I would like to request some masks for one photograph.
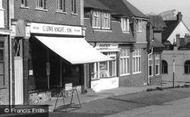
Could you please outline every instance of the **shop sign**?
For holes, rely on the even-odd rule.
[[[72,83],[68,83],[66,84],[65,85],[65,90],[68,91],[72,90],[72,86],[73,88]]]
[[[97,44],[95,48],[101,50],[109,50],[118,49],[118,44],[110,43],[101,43]]]
[[[31,23],[31,25],[30,29],[31,33],[44,34],[53,34],[66,35],[70,35],[81,36],[82,34],[82,27],[73,26],[59,25],[47,24],[35,23]]]

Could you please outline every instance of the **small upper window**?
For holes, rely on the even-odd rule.
[[[47,0],[37,0],[37,8],[44,9],[48,8],[47,7]]]
[[[123,32],[129,32],[129,19],[123,18],[121,18],[121,27]]]
[[[71,2],[72,7],[71,5],[72,11],[74,13],[76,13],[77,12],[76,5],[77,7],[76,0],[71,0],[72,4]]]
[[[60,11],[65,12],[66,11],[65,6],[65,0],[57,0],[57,7],[59,8],[56,8]]]
[[[184,65],[184,70],[185,74],[190,74],[190,60],[188,61],[186,61]]]
[[[110,29],[110,14],[108,13],[102,13],[102,29]]]
[[[27,7],[28,5],[27,0],[21,0],[21,7]]]
[[[100,20],[101,22],[100,12],[98,11],[93,11],[92,16],[92,27],[95,28],[100,28],[101,26]]]

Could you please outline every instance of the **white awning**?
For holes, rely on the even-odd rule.
[[[36,36],[36,38],[50,49],[72,64],[77,64],[90,63],[102,61],[112,60],[111,58],[101,53],[94,48],[83,38],[75,38],[57,37],[50,37],[40,36]]]

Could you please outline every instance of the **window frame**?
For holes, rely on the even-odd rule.
[[[190,60],[186,60],[188,61],[185,61],[184,66],[184,74],[190,75]]]
[[[120,55],[120,76],[130,75],[130,50],[128,49],[122,49]]]
[[[130,30],[129,19],[127,18],[122,17],[121,20],[121,28],[124,33],[126,33],[127,31],[127,34]]]
[[[148,54],[148,76],[151,77],[153,76],[153,54]],[[150,73],[151,70],[151,74]],[[151,69],[150,68],[151,66]]]
[[[138,74],[142,72],[141,69],[141,49],[137,49],[133,52],[132,57],[132,64],[133,74]]]
[[[21,7],[25,7],[23,8],[28,7],[28,1],[26,0],[21,0]]]
[[[111,23],[111,15],[108,13],[103,12],[101,13],[102,19],[101,23],[102,21],[101,25],[102,24],[101,28],[102,26],[102,29],[110,29],[111,28],[110,24],[111,26],[110,21]]]
[[[160,75],[160,54],[155,54],[155,75]],[[157,67],[158,67],[158,68],[157,69]]]
[[[162,74],[168,74],[168,65],[167,61],[163,60],[162,61]]]
[[[57,0],[57,11],[60,12],[66,12],[66,1],[64,0]],[[60,4],[61,1],[61,6]]]
[[[0,43],[4,44],[3,45],[3,47],[0,47],[0,51],[1,49],[3,53],[2,52],[3,56],[3,58],[4,59],[0,60],[0,63],[4,64],[3,65],[3,73],[1,74],[0,75],[1,76],[3,77],[2,82],[3,80],[3,87],[6,85],[5,80],[5,42],[2,40],[0,40]]]
[[[76,0],[71,0],[71,9],[72,13],[76,14],[77,12],[77,5]]]
[[[36,4],[36,8],[42,10],[47,10],[47,0],[37,0]]]
[[[92,27],[95,28],[100,29],[101,27],[101,15],[100,11],[93,11],[92,14]]]

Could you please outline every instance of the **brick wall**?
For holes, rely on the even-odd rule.
[[[119,86],[143,86],[145,82],[146,83],[147,83],[148,73],[147,75],[148,71],[148,58],[147,51],[146,49],[142,49],[142,45],[143,47],[142,43],[141,45],[136,44],[135,47],[136,45],[136,49],[140,49],[142,50],[141,53],[141,73],[137,74],[132,74],[132,54],[131,52],[130,63],[130,75],[124,76],[120,76],[119,82]],[[146,46],[146,44],[143,45]]]
[[[37,10],[36,7],[36,1],[34,0],[28,0],[28,8],[21,8],[21,0],[16,0],[14,8],[15,10],[14,15],[15,13],[15,19],[25,19],[26,21],[33,22],[51,23],[56,24],[61,24],[76,25],[80,25],[80,0],[77,0],[77,13],[75,14],[74,15],[71,11],[71,0],[66,0],[66,13],[62,13],[56,12],[57,10],[57,1],[55,0],[47,0],[47,10]]]

